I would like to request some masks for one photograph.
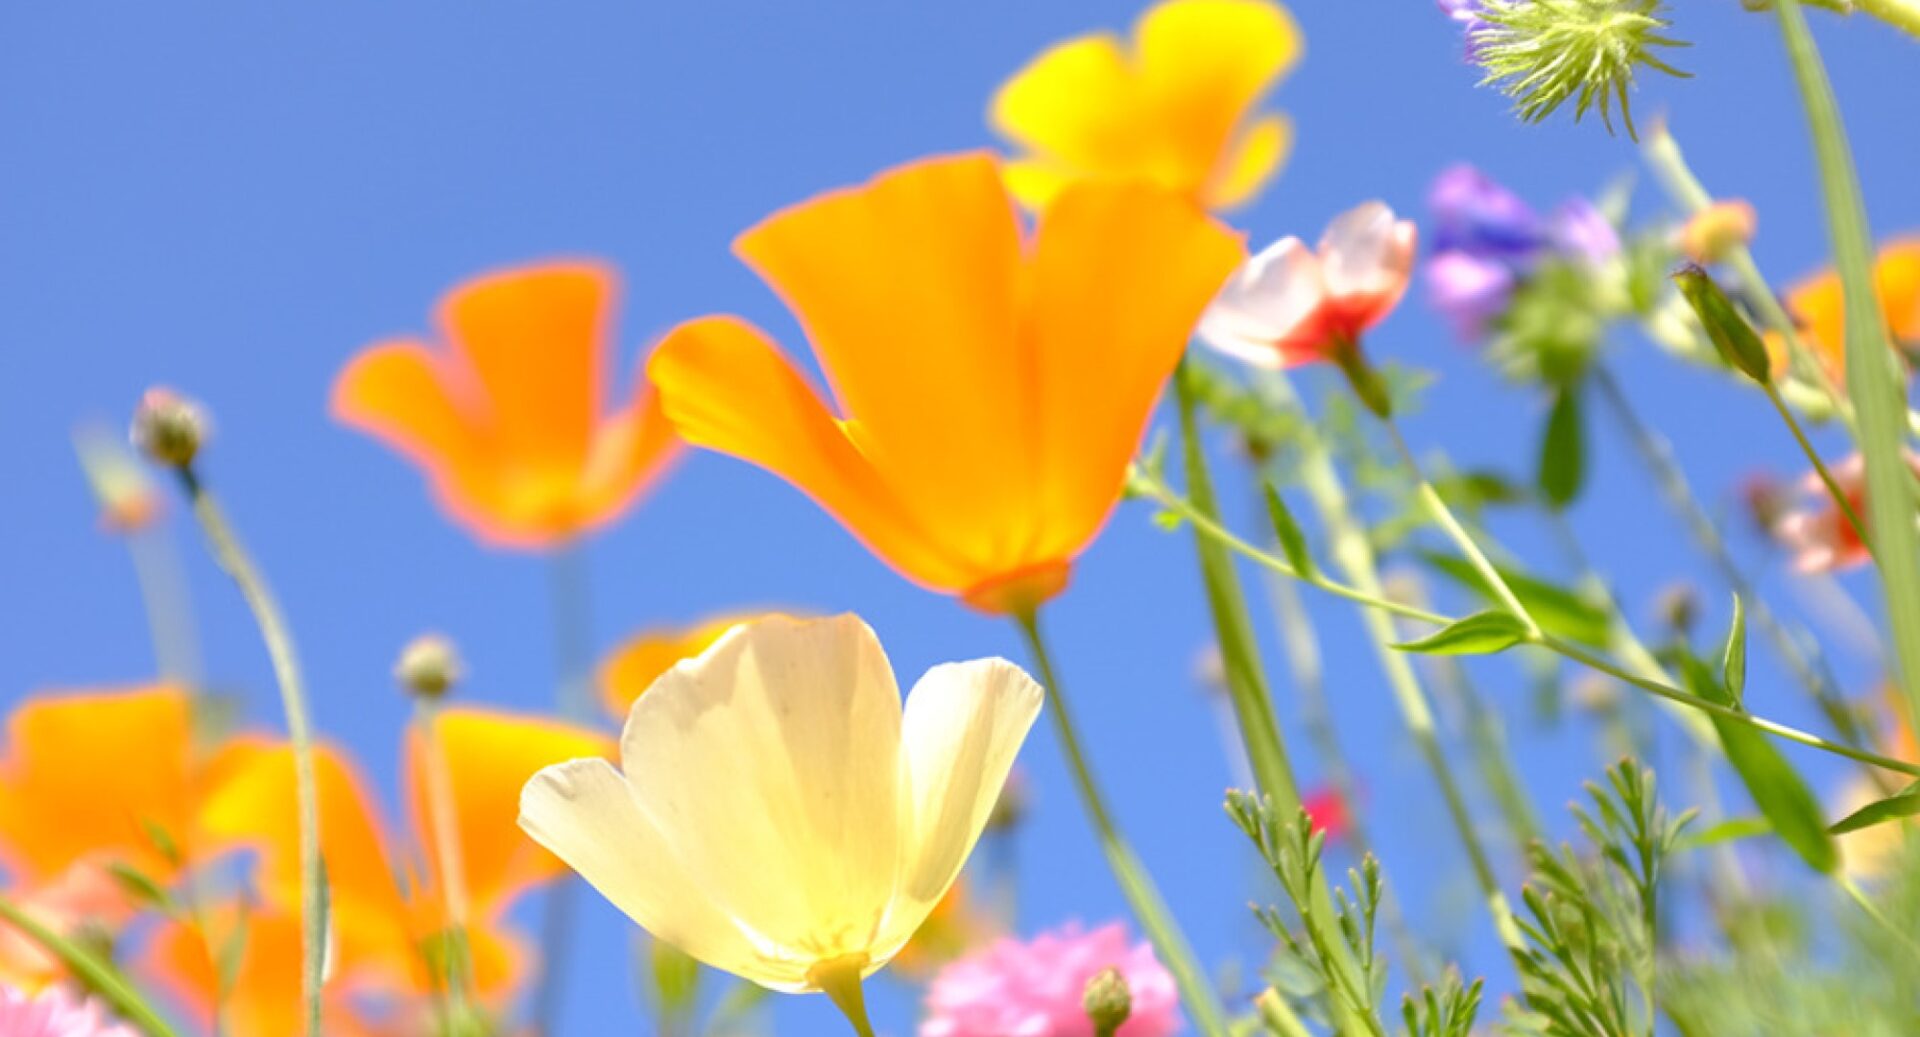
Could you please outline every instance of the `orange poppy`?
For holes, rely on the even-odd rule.
[[[315,755],[322,802],[322,849],[327,861],[337,974],[350,985],[423,996],[442,981],[431,960],[432,948],[448,927],[442,869],[425,812],[424,735],[416,728],[409,733],[403,761],[409,802],[408,854],[398,854],[381,815],[354,766],[338,751],[323,746]],[[519,789],[541,768],[563,760],[609,753],[611,741],[600,734],[546,720],[466,707],[441,709],[434,725],[451,776],[475,990],[485,997],[509,991],[524,973],[528,955],[521,939],[506,924],[505,913],[521,895],[563,873],[562,864],[518,831]],[[258,893],[269,907],[297,915],[300,894],[291,750],[282,742],[252,742],[204,810],[201,821],[209,836],[227,846],[253,848],[259,855]]]
[[[803,489],[906,577],[994,613],[1031,608],[1066,586],[1071,561],[1095,536],[1116,501],[1152,408],[1202,309],[1243,255],[1239,239],[1179,196],[1137,181],[1087,180],[1061,191],[1027,236],[991,156],[970,154],[921,160],[778,212],[736,239],[734,249],[796,312],[839,403],[835,414],[762,331],[737,317],[709,316],[681,324],[656,347],[648,369],[674,425],[686,441],[755,463]]]
[[[708,619],[688,626],[650,629],[633,636],[617,648],[599,667],[597,681],[603,706],[612,717],[623,722],[635,701],[667,670],[681,660],[697,656],[733,627],[752,618],[751,614],[731,614]]]
[[[282,1037],[303,1032],[305,1007],[302,995],[302,945],[298,915],[268,908],[233,905],[210,913],[206,930],[188,920],[169,920],[157,930],[141,961],[146,971],[193,1016],[192,1021],[204,1032],[214,1032],[214,1005],[220,1005],[218,1032],[229,1037]],[[372,1037],[375,1031],[344,987],[331,985],[322,1006],[328,1037]]]
[[[1043,53],[1001,87],[991,105],[993,126],[1028,152],[1007,169],[1008,185],[1027,206],[1044,207],[1068,182],[1089,176],[1139,177],[1183,194],[1210,208],[1228,208],[1249,200],[1280,166],[1292,144],[1291,122],[1279,114],[1251,115],[1263,96],[1299,59],[1302,38],[1286,9],[1263,0],[1166,0],[1147,11],[1136,23],[1130,49],[1110,33],[1095,33],[1063,42]]]
[[[1879,251],[1874,267],[1875,286],[1883,315],[1896,348],[1904,350],[1920,349],[1920,236],[1911,236],[1891,241]],[[1829,269],[1800,282],[1787,293],[1785,304],[1814,352],[1825,364],[1835,381],[1845,379],[1845,326],[1843,291],[1838,273]]]
[[[676,446],[653,393],[641,384],[630,402],[611,415],[603,415],[605,340],[616,285],[611,271],[590,263],[564,262],[508,270],[471,280],[443,297],[438,316],[444,348],[411,339],[381,342],[357,355],[335,382],[331,407],[336,418],[381,439],[425,468],[442,506],[483,541],[537,549],[566,541],[615,518],[662,470]]]

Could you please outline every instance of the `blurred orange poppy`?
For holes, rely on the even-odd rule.
[[[508,270],[471,280],[443,297],[438,316],[444,348],[411,339],[380,342],[355,357],[335,382],[331,407],[337,419],[380,438],[425,468],[441,504],[461,523],[486,542],[536,549],[561,543],[612,520],[661,472],[676,446],[653,393],[641,384],[630,402],[611,415],[603,415],[605,338],[616,284],[612,272],[592,263],[560,262]]]
[[[836,416],[763,332],[737,317],[708,316],[677,326],[656,348],[648,368],[670,418],[686,441],[756,463],[804,490],[906,577],[994,613],[1033,607],[1065,587],[1071,561],[1094,537],[1120,495],[1126,469],[1156,400],[1203,308],[1243,255],[1239,239],[1177,195],[1136,181],[1084,181],[1061,192],[1025,236],[994,159],[983,153],[920,160],[776,213],[735,240],[735,250],[796,312],[839,404]]]
[[[645,630],[625,641],[601,663],[596,677],[603,706],[614,719],[624,721],[634,703],[661,674],[681,660],[697,656],[734,626],[753,618],[756,614],[741,613],[718,616],[682,627],[664,627]]]
[[[1301,52],[1301,36],[1286,9],[1263,0],[1166,0],[1147,11],[1136,23],[1130,49],[1110,33],[1095,33],[1063,42],[1044,52],[1001,87],[991,106],[994,127],[1028,151],[1006,171],[1010,188],[1026,205],[1043,208],[1069,182],[1089,175],[1143,178],[1183,194],[1210,208],[1226,208],[1248,201],[1282,163],[1292,143],[1291,121],[1277,113],[1254,117],[1252,111],[1269,88],[1293,66]]]
[[[305,1007],[301,992],[301,934],[297,915],[267,907],[242,907],[236,904],[209,913],[205,930],[190,920],[171,919],[159,927],[141,959],[145,971],[155,976],[165,990],[188,1009],[200,1030],[230,1037],[282,1037],[303,1032]],[[330,985],[323,1008],[328,1037],[371,1037],[376,1032],[343,986]],[[221,1006],[217,1028],[213,1017],[215,1004]]]
[[[1920,348],[1920,236],[1911,236],[1891,241],[1879,251],[1874,267],[1875,284],[1883,316],[1896,347],[1904,352]],[[1843,292],[1838,274],[1830,268],[1799,283],[1787,292],[1786,307],[1800,327],[1810,347],[1825,364],[1834,380],[1845,379],[1845,326]]]
[[[448,928],[443,871],[425,813],[424,735],[416,728],[409,733],[403,763],[411,823],[403,852],[396,853],[387,826],[353,765],[337,750],[323,747],[316,755],[322,807],[322,845],[328,868],[332,925],[336,946],[334,974],[350,986],[416,995],[430,994],[443,980],[433,957]],[[546,720],[460,706],[441,710],[434,726],[451,776],[475,991],[485,997],[509,991],[524,973],[528,953],[504,917],[517,897],[564,872],[562,864],[518,831],[519,789],[541,768],[562,760],[609,753],[611,741],[597,733]],[[259,854],[258,890],[265,904],[276,910],[297,915],[300,894],[291,750],[282,742],[252,742],[202,812],[203,827],[221,845],[250,848]]]

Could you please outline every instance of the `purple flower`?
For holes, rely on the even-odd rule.
[[[1451,19],[1461,25],[1466,44],[1466,56],[1470,62],[1478,59],[1479,44],[1476,38],[1490,24],[1483,18],[1482,0],[1437,0],[1439,8]]]
[[[1426,264],[1424,272],[1430,301],[1453,324],[1457,335],[1465,340],[1479,338],[1493,318],[1505,309],[1517,280],[1515,272],[1508,264],[1474,256],[1460,249],[1437,254]]]
[[[1462,163],[1447,168],[1434,180],[1428,199],[1433,215],[1433,242],[1436,252],[1459,250],[1485,258],[1503,257],[1524,260],[1546,243],[1547,235],[1537,215],[1524,201],[1471,165]]]
[[[1555,253],[1585,261],[1589,266],[1600,266],[1617,257],[1621,250],[1621,242],[1613,226],[1597,208],[1585,199],[1575,198],[1563,204],[1554,212],[1550,226],[1550,240]]]

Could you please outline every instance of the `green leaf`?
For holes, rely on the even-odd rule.
[[[1704,829],[1683,839],[1680,848],[1692,850],[1772,834],[1774,828],[1765,817],[1743,817],[1727,819]]]
[[[1833,825],[1828,829],[1831,834],[1839,835],[1920,814],[1920,780],[1910,784],[1894,795],[1875,801],[1855,811]]]
[[[1722,655],[1721,680],[1737,707],[1744,708],[1743,697],[1746,672],[1746,625],[1743,601],[1737,593],[1733,597],[1733,608],[1731,624]]]
[[[1768,737],[1752,727],[1716,714],[1710,718],[1728,758],[1747,791],[1780,838],[1791,847],[1816,871],[1830,874],[1839,864],[1838,850],[1826,827],[1820,801]],[[1696,695],[1725,706],[1738,708],[1735,699],[1704,661],[1687,652],[1679,657],[1687,688]]]
[[[1727,363],[1762,385],[1771,382],[1771,362],[1762,340],[1724,292],[1703,269],[1696,265],[1690,265],[1672,276],[1681,294],[1695,313],[1709,339]]]
[[[1606,608],[1575,592],[1522,572],[1501,566],[1495,566],[1501,577],[1543,629],[1554,636],[1595,648],[1607,648],[1611,635],[1611,620]],[[1499,598],[1479,570],[1465,559],[1437,552],[1420,552],[1420,558],[1438,574],[1472,591],[1490,603],[1497,603]]]
[[[111,876],[132,901],[145,907],[165,912],[172,910],[171,898],[163,887],[154,879],[130,865],[117,861],[109,864],[108,869]]]
[[[1915,501],[1903,448],[1907,428],[1905,379],[1897,365],[1875,291],[1868,220],[1836,100],[1798,0],[1778,0],[1775,4],[1810,124],[1836,265],[1843,289],[1846,391],[1856,411],[1859,445],[1864,458],[1868,508],[1864,518],[1873,539],[1898,666],[1895,672],[1911,707],[1920,707],[1920,578],[1920,534],[1914,521]]]
[[[1527,628],[1522,621],[1510,613],[1499,611],[1485,611],[1463,618],[1422,639],[1393,645],[1397,649],[1428,654],[1453,655],[1488,654],[1499,652],[1527,640]]]
[[[1301,578],[1310,577],[1315,571],[1315,566],[1300,527],[1278,492],[1270,482],[1263,485],[1269,517],[1282,551],[1290,565]]]
[[[1541,443],[1535,486],[1549,505],[1556,510],[1563,509],[1572,503],[1578,495],[1585,479],[1585,446],[1577,383],[1561,386],[1549,414]]]

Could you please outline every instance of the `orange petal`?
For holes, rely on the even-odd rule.
[[[1036,557],[1069,558],[1092,538],[1119,497],[1127,465],[1137,448],[1161,388],[1181,356],[1201,312],[1244,256],[1240,240],[1180,196],[1141,184],[1086,181],[1068,190],[1041,218],[1036,249],[1034,333],[1041,428],[1034,449],[1044,473],[1034,489],[1047,524]]]
[[[19,884],[37,884],[55,879],[78,861],[120,859],[158,877],[171,871],[148,831],[151,825],[184,849],[190,846],[189,824],[193,786],[191,707],[187,694],[176,687],[158,685],[131,689],[37,697],[18,708],[9,719],[7,756],[0,770],[0,852],[4,852]]]
[[[686,441],[749,461],[778,475],[813,498],[879,556],[913,580],[932,587],[951,590],[969,586],[975,577],[914,525],[843,426],[834,419],[802,377],[758,329],[736,318],[715,316],[684,323],[669,332],[652,353],[647,375],[660,390],[667,415]]]
[[[319,793],[321,838],[330,890],[330,915],[345,957],[404,961],[410,954],[405,926],[406,913],[382,822],[359,773],[339,750],[322,745],[315,751],[315,775]],[[255,886],[268,904],[295,913],[301,901],[297,797],[292,749],[286,743],[255,740],[237,746],[225,768],[225,778],[209,797],[201,812],[201,827],[217,845],[249,848],[260,856]]]
[[[1257,119],[1241,136],[1228,159],[1219,167],[1202,201],[1211,208],[1225,210],[1244,204],[1254,196],[1285,160],[1291,148],[1293,138],[1292,121],[1281,114]]]
[[[1794,286],[1786,295],[1786,306],[1798,324],[1803,341],[1827,367],[1831,376],[1837,380],[1844,378],[1845,362],[1844,316],[1843,293],[1839,276],[1829,269]]]
[[[297,916],[264,908],[213,911],[211,933],[178,921],[165,922],[155,933],[142,961],[146,971],[153,973],[202,1028],[211,1032],[215,1004],[220,1005],[220,1032],[230,1037],[280,1037],[303,1032],[303,1002],[301,992],[301,932]],[[372,1034],[339,981],[330,981],[324,1007],[328,1037],[367,1037]],[[237,953],[229,987],[222,991],[220,961],[229,953]]]
[[[1876,268],[1876,282],[1888,323],[1895,341],[1913,347],[1920,347],[1920,237],[1911,237],[1890,242],[1881,250]]]
[[[664,412],[656,389],[642,377],[631,405],[599,426],[581,482],[578,509],[583,529],[599,525],[623,511],[645,488],[662,475],[677,453],[680,442]]]
[[[1021,242],[1018,218],[991,155],[977,153],[922,160],[897,167],[857,187],[830,192],[775,214],[741,236],[734,248],[797,314],[845,415],[858,423],[859,446],[916,522],[980,565],[995,565],[1009,545],[978,539],[978,531],[1018,526],[1035,473],[1025,449],[1032,408],[1020,345]]]
[[[602,363],[608,316],[614,291],[614,275],[603,267],[589,263],[563,262],[512,269],[474,279],[453,290],[442,302],[441,320],[446,338],[471,365],[479,383],[503,463],[519,467],[577,473],[588,457],[602,401]]]
[[[490,918],[530,886],[563,873],[565,866],[526,837],[517,824],[521,789],[535,773],[546,766],[575,758],[604,757],[612,751],[612,740],[598,733],[557,722],[462,706],[437,712],[435,728],[445,753],[454,794],[461,859],[474,920]],[[408,731],[405,763],[414,828],[426,849],[436,890],[441,867],[434,839],[428,838],[425,761],[417,724]]]
[[[601,664],[598,673],[598,682],[604,706],[614,719],[623,722],[632,706],[660,675],[680,660],[697,656],[733,627],[753,617],[749,614],[735,614],[709,619],[687,627],[648,630],[629,639]]]

